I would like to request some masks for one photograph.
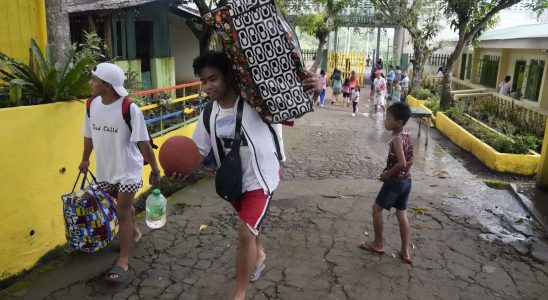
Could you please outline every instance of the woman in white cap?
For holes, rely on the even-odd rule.
[[[120,224],[120,254],[115,264],[106,276],[106,280],[116,282],[122,282],[127,279],[129,266],[129,254],[132,243],[138,242],[141,237],[141,233],[136,222],[133,204],[135,193],[143,186],[142,177],[143,164],[144,160],[150,163],[152,169],[149,180],[151,184],[158,185],[160,181],[160,172],[151,146],[149,142],[149,136],[142,112],[137,105],[131,103],[127,97],[128,93],[124,87],[125,74],[120,67],[110,63],[100,63],[92,72],[90,83],[92,97],[88,101],[88,108],[83,127],[84,143],[83,157],[79,167],[80,171],[87,172],[90,164],[89,159],[91,152],[95,149],[96,163],[96,178],[99,186],[117,199],[117,212]],[[129,106],[129,119],[123,114],[123,105]]]

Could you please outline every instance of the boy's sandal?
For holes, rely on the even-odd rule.
[[[260,266],[255,266],[251,275],[250,282],[254,282],[258,280],[260,277],[262,272],[265,268],[266,267],[265,264],[261,264]]]
[[[124,282],[128,277],[129,272],[129,267],[128,266],[128,271],[125,270],[121,267],[117,265],[114,265],[107,274],[105,278],[105,280],[110,281],[108,282],[119,283]],[[116,275],[119,277],[112,277],[112,275]]]
[[[372,246],[369,242],[363,242],[359,245],[359,249],[360,248],[364,250],[369,251],[380,254],[384,254],[385,252],[384,248],[377,249]]]

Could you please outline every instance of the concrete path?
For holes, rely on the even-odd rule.
[[[284,167],[284,180],[277,191],[269,215],[262,228],[267,253],[266,268],[260,280],[250,285],[248,299],[546,299],[548,292],[548,256],[545,246],[537,240],[542,231],[507,191],[489,188],[440,147],[435,139],[444,139],[434,132],[428,147],[424,147],[424,136],[416,140],[417,123],[412,119],[407,127],[415,138],[415,160],[413,170],[413,186],[409,212],[411,231],[413,265],[404,264],[399,258],[399,232],[394,211],[385,214],[386,253],[382,255],[365,252],[356,246],[362,241],[373,237],[371,206],[381,185],[377,179],[385,164],[389,134],[383,127],[382,116],[361,115],[351,118],[350,108],[328,105],[298,120],[294,128],[283,128],[288,160]],[[235,228],[237,220],[231,207],[215,195],[212,179],[208,178],[178,192],[170,198],[167,225],[162,229],[144,232],[143,241],[132,253],[130,279],[122,285],[110,285],[103,280],[103,274],[115,260],[117,243],[99,253],[71,255],[48,264],[45,271],[19,283],[2,297],[34,299],[229,299],[233,285],[237,242]],[[368,102],[363,98],[359,108],[366,112]]]

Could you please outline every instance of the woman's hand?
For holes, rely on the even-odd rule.
[[[314,98],[316,98],[319,96],[323,89],[322,83],[317,74],[306,70],[305,71],[309,76],[310,77],[302,82],[305,92],[309,94],[314,94]]]

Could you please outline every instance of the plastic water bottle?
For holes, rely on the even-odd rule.
[[[166,207],[167,201],[165,197],[161,193],[160,189],[154,189],[152,193],[147,197],[146,202],[146,222],[148,227],[155,229],[160,228],[164,226],[166,222]]]

